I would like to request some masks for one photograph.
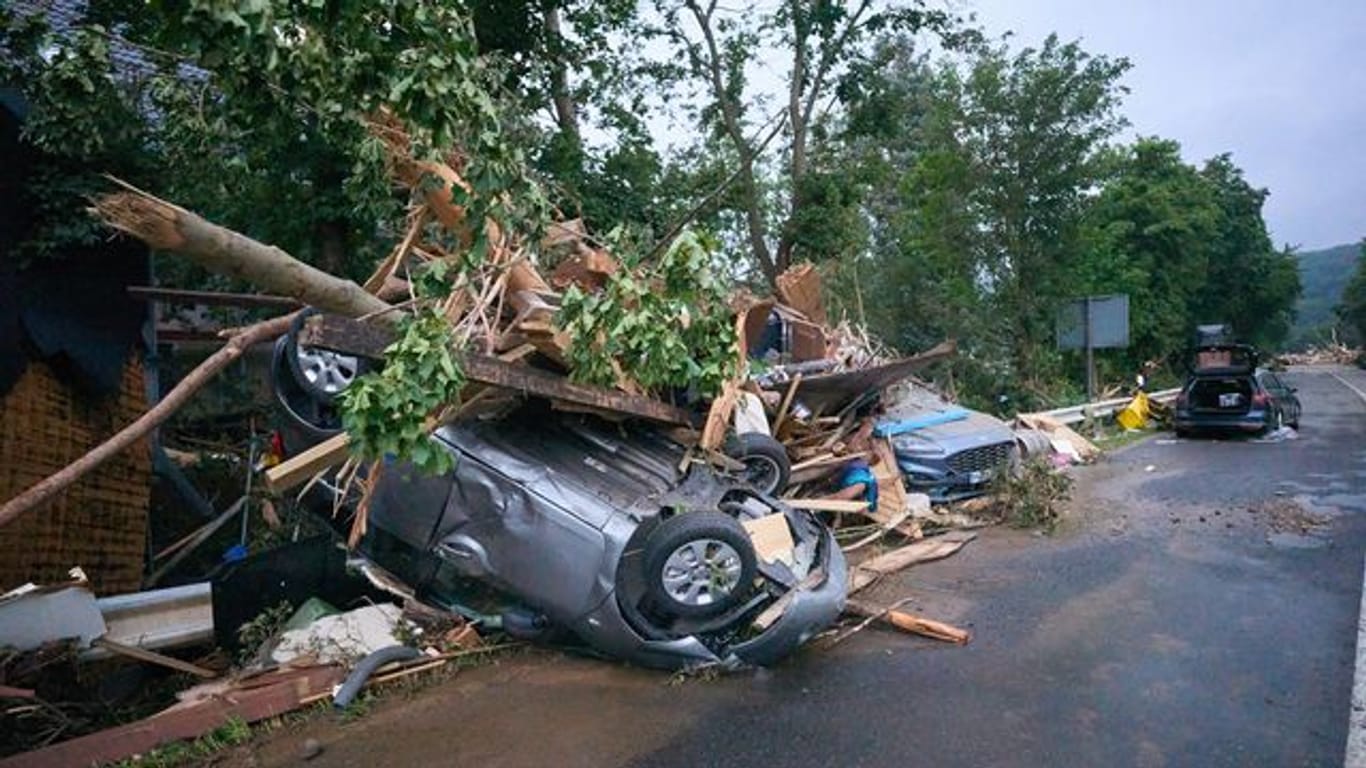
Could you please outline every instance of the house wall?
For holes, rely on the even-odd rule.
[[[71,567],[81,566],[99,595],[134,591],[140,588],[146,547],[151,474],[149,447],[143,442],[124,451],[47,504],[0,528],[0,591],[31,581],[39,583],[63,580]],[[137,355],[128,355],[118,392],[97,398],[78,391],[46,362],[32,360],[17,383],[0,400],[0,500],[8,499],[70,463],[145,412],[146,406],[142,363]]]

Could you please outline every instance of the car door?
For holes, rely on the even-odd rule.
[[[1298,400],[1293,391],[1280,377],[1273,373],[1267,372],[1263,378],[1263,383],[1277,403],[1282,412],[1283,422],[1297,424],[1300,410]]]

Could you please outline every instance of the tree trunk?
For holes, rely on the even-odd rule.
[[[723,120],[723,125],[737,152],[741,168],[747,230],[751,248],[770,285],[776,285],[777,270],[767,242],[768,230],[764,219],[759,187],[752,167],[757,154],[744,133],[740,120],[739,104],[726,87],[722,70],[722,56],[711,25],[711,11],[702,9],[696,2],[688,2],[687,6],[700,27],[707,49],[707,67],[713,95],[717,101]]]
[[[581,136],[576,111],[569,84],[568,69],[563,50],[563,38],[558,9],[553,5],[549,5],[544,12],[544,27],[554,55],[551,72],[551,96],[558,126],[565,137],[571,141],[576,149],[581,147]]]
[[[289,296],[322,310],[352,316],[374,314],[389,309],[390,305],[365,291],[361,286],[308,265],[278,248],[266,245],[209,222],[193,213],[143,192],[128,191],[102,196],[95,201],[94,213],[111,226],[139,238],[155,249],[175,252],[217,273],[242,279],[271,293]]]
[[[198,366],[175,386],[160,402],[132,423],[80,458],[0,506],[0,527],[5,525],[25,512],[39,506],[117,454],[133,445],[166,420],[215,375],[241,356],[246,350],[255,344],[271,340],[287,332],[297,312],[248,327],[232,337],[228,343]]]

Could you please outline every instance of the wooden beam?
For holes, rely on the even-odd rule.
[[[103,648],[115,654],[123,656],[144,662],[151,663],[207,679],[212,679],[220,676],[216,672],[184,661],[149,650],[116,642],[105,638],[98,638],[92,641],[92,645]]]
[[[794,508],[815,511],[846,513],[863,513],[867,511],[869,503],[865,501],[842,500],[836,499],[799,499],[783,499],[784,503]]]
[[[772,434],[776,437],[780,436],[780,431],[785,422],[797,391],[800,386],[803,376],[799,371],[793,378],[781,402],[776,414],[772,430]]]
[[[475,353],[467,353],[464,359],[464,372],[470,382],[509,389],[520,393],[644,418],[668,424],[696,426],[696,418],[688,411],[648,397],[627,394],[602,388],[571,383],[564,375],[503,361],[497,358]],[[300,333],[300,344],[374,358],[382,358],[385,350],[395,338],[394,332],[387,327],[361,322],[337,315],[326,314],[310,318]]]
[[[265,475],[265,484],[272,493],[279,493],[301,484],[318,473],[345,460],[351,439],[348,433],[343,432],[315,445],[304,451],[266,470]]]
[[[857,601],[849,600],[845,606],[846,612],[866,618],[875,618],[899,630],[961,645],[967,644],[971,639],[971,632],[945,623],[929,619],[909,612],[898,610],[883,610]]]

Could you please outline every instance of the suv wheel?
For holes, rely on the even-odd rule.
[[[298,336],[307,318],[318,313],[312,307],[300,313],[295,319],[289,332],[286,347],[287,362],[296,381],[303,391],[320,402],[330,404],[363,372],[363,361],[358,357],[324,349],[299,345]]]
[[[743,463],[745,467],[742,479],[762,495],[776,496],[786,490],[790,475],[791,465],[785,446],[772,437],[761,433],[745,433],[737,436],[726,448],[727,455]]]
[[[670,615],[681,618],[709,618],[725,612],[739,604],[751,590],[757,571],[757,561],[749,535],[734,518],[719,512],[685,512],[663,521],[647,540],[644,549],[647,591],[655,604]]]

